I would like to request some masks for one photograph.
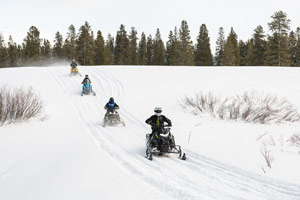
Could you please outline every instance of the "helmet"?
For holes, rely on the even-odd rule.
[[[75,62],[75,59],[73,59],[72,62]]]
[[[88,75],[85,75],[85,78],[88,78]]]
[[[162,108],[160,107],[155,107],[154,111],[156,116],[160,116],[162,111]]]
[[[112,102],[110,103],[114,102],[114,98],[112,97],[110,97],[109,102]]]

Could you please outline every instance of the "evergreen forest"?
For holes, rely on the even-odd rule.
[[[277,11],[271,16],[271,20],[268,24],[268,30],[264,30],[262,26],[258,25],[253,31],[252,37],[245,41],[238,39],[238,35],[232,27],[227,36],[225,36],[223,27],[219,28],[216,44],[215,55],[212,54],[209,32],[205,24],[200,25],[198,36],[194,44],[191,39],[189,27],[187,21],[183,20],[178,28],[175,26],[173,30],[170,30],[167,41],[163,41],[159,28],[157,28],[155,35],[147,35],[143,32],[139,35],[137,30],[133,26],[128,32],[122,23],[115,36],[108,34],[105,38],[101,31],[93,32],[90,25],[87,21],[78,30],[72,24],[68,28],[65,38],[60,32],[56,32],[53,43],[46,39],[40,38],[40,30],[34,26],[30,27],[24,39],[22,44],[16,44],[11,35],[6,42],[3,36],[0,32],[0,68],[7,67],[30,66],[45,66],[55,62],[64,61],[70,62],[74,59],[81,65],[161,65],[184,66],[300,66],[300,26],[295,30],[291,30],[290,25],[291,22],[286,13],[282,11]]]

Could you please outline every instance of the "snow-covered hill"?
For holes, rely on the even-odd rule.
[[[45,109],[48,119],[44,121],[32,120],[28,122],[0,127],[0,199],[11,200],[48,200],[141,199],[229,199],[242,199],[257,200],[261,199],[300,200],[300,148],[293,146],[287,141],[293,134],[300,133],[300,123],[281,125],[258,125],[224,121],[205,117],[194,116],[184,112],[179,104],[186,94],[192,94],[199,91],[209,91],[221,96],[229,96],[255,90],[269,93],[288,98],[300,111],[300,68],[222,68],[123,66],[79,67],[80,72],[90,76],[96,96],[80,96],[82,77],[69,77],[69,67],[36,67],[0,69],[0,84],[15,87],[33,87],[46,104]],[[152,115],[155,106],[161,106],[165,115],[173,121],[172,133],[175,135],[176,143],[182,146],[187,155],[187,160],[183,161],[172,155],[156,157],[151,161],[145,159],[145,136],[151,129],[143,122]],[[105,111],[103,107],[112,95],[121,107],[120,114],[126,123],[126,127],[102,127],[101,124]],[[271,140],[276,144],[271,146],[273,158],[272,169],[268,168],[260,150],[262,143]]]

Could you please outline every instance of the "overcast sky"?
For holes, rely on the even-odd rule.
[[[142,32],[155,36],[156,28],[160,29],[164,42],[166,42],[170,30],[173,30],[175,26],[179,27],[182,20],[187,20],[190,29],[192,39],[195,44],[201,24],[205,23],[209,31],[209,35],[211,39],[211,46],[214,51],[219,26],[224,27],[226,36],[232,26],[239,37],[239,39],[246,40],[251,37],[253,31],[258,25],[262,25],[268,34],[267,23],[271,21],[270,17],[276,11],[282,10],[287,13],[289,19],[291,19],[291,27],[294,31],[300,24],[300,0],[254,0],[250,1],[236,0],[0,0],[0,32],[4,36],[6,43],[10,34],[18,44],[22,43],[31,25],[35,26],[40,30],[41,38],[45,38],[53,42],[56,31],[58,31],[65,37],[69,26],[73,24],[77,31],[85,21],[89,22],[94,32],[101,30],[106,40],[108,32],[115,36],[120,24],[124,24],[128,33],[131,27],[136,27],[139,37]]]

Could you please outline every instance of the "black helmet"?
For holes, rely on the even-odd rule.
[[[88,75],[85,75],[85,78],[88,78]]]
[[[113,103],[114,102],[114,98],[112,97],[110,97],[109,102]]]

